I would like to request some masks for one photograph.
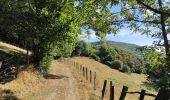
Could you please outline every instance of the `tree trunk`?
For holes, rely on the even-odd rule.
[[[161,24],[162,34],[164,42],[165,51],[166,55],[166,59],[167,63],[168,72],[170,71],[170,49],[169,51],[170,47],[168,39],[167,34],[165,27],[165,22],[166,18],[165,20],[166,16],[164,13],[160,13],[160,20]],[[157,1],[159,2],[159,5],[160,9],[158,10],[162,11],[162,1],[161,0]],[[167,74],[168,74],[168,73],[167,73]]]
[[[39,45],[34,45],[32,50],[33,54],[32,57],[33,63],[36,65],[34,66],[38,68],[40,60],[40,49]]]
[[[161,22],[162,34],[164,42],[164,44],[166,55],[166,59],[169,64],[170,60],[170,55],[169,45],[168,41],[169,43],[168,39],[165,27],[165,18],[164,20],[165,16],[163,15],[161,15]]]

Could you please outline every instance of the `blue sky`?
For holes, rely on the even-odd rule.
[[[122,42],[136,44],[141,46],[148,45],[152,45],[152,44],[155,39],[154,39],[150,37],[145,35],[141,35],[140,33],[133,33],[132,31],[125,27],[126,28],[121,29],[119,33],[117,35],[111,34],[112,35],[107,35],[106,39],[110,41],[113,41]],[[94,33],[90,35],[90,38],[84,37],[85,38],[80,38],[83,40],[87,42],[95,42],[100,40],[95,36],[94,32],[91,33]],[[119,12],[120,10],[120,6],[117,6],[110,8],[111,12]],[[168,36],[169,37],[170,39],[170,36]]]

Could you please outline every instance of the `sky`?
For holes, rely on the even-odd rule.
[[[125,27],[124,29],[123,27],[117,35],[111,34],[112,35],[107,35],[106,38],[108,41],[114,41],[121,42],[130,43],[142,46],[147,45],[148,45],[148,46],[153,44],[153,41],[157,40],[145,35],[141,35],[141,33],[134,33],[129,29]],[[90,37],[84,37],[80,39],[83,40],[87,42],[95,42],[100,40],[95,36],[94,32],[93,31],[91,35],[90,33]],[[110,8],[111,13],[112,12],[119,12],[120,10],[120,6],[116,6],[112,8]],[[170,38],[170,36],[167,37]]]
[[[152,45],[152,44],[155,39],[152,39],[152,38],[145,35],[141,35],[140,33],[132,33],[129,29],[125,28],[123,29],[121,29],[119,33],[119,34],[116,35],[112,34],[106,36],[106,39],[109,41],[111,41],[123,42],[127,43],[136,44],[141,46],[148,45]],[[88,37],[85,37],[81,39],[87,42],[95,42],[100,40],[94,35],[96,34],[92,34]]]

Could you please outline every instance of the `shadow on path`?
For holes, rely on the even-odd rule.
[[[60,75],[47,74],[46,74],[42,76],[46,79],[57,79],[70,78],[68,76]]]

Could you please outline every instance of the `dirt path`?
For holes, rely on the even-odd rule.
[[[67,65],[62,64],[56,61],[54,61],[49,74],[44,76],[45,80],[46,78],[44,85],[37,91],[30,96],[29,100],[31,99],[32,100],[80,100],[80,98],[79,93],[77,80],[74,78],[70,70]]]

